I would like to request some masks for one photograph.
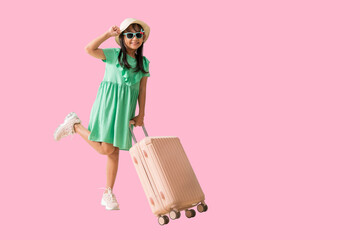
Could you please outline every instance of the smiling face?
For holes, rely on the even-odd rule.
[[[137,50],[142,44],[145,38],[145,32],[143,37],[139,39],[135,36],[131,39],[128,39],[127,36],[123,35],[123,40],[125,44],[125,45],[129,52]],[[137,25],[130,25],[123,33],[131,32],[136,33],[136,32],[140,32],[141,29],[142,28]]]

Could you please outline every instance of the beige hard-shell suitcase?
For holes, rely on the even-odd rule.
[[[143,123],[142,128],[146,137],[137,142],[131,127],[129,127],[132,137],[135,143],[129,150],[132,160],[153,213],[158,217],[159,224],[162,225],[169,223],[169,219],[166,214],[173,220],[177,219],[181,216],[180,211],[185,210],[186,217],[191,218],[196,215],[195,209],[189,209],[196,206],[199,212],[203,212],[207,211],[208,207],[205,203],[205,197],[200,185],[180,141],[178,137],[172,136],[149,137]]]

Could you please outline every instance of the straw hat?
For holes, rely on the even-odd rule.
[[[150,27],[144,22],[143,21],[132,18],[126,18],[120,25],[120,34],[117,36],[115,36],[115,40],[119,46],[120,44],[119,38],[123,31],[127,29],[131,24],[136,23],[141,25],[145,32],[146,37],[145,38],[143,42],[144,43],[145,43],[149,36],[150,32]]]

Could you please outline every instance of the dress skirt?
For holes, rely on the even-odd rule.
[[[92,141],[110,143],[122,150],[128,151],[132,146],[132,137],[128,126],[131,119],[135,117],[135,113],[139,92],[139,86],[140,82],[130,86],[124,83],[120,83],[107,81],[102,81],[98,89],[97,95],[91,110],[88,129],[91,132],[88,139]],[[135,125],[131,125],[132,130]]]

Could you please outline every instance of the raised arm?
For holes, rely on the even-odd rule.
[[[106,58],[102,49],[98,47],[102,44],[102,43],[108,39],[108,38],[116,36],[120,34],[120,30],[119,27],[115,26],[111,26],[109,30],[98,37],[92,41],[85,47],[85,51],[90,55],[96,58],[100,59],[105,60]]]

